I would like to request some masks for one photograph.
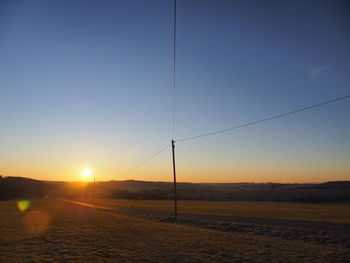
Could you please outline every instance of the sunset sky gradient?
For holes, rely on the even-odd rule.
[[[168,144],[172,137],[172,39],[173,3],[169,0],[134,0],[100,1],[43,0],[25,1],[0,1],[0,174],[11,176],[22,176],[48,180],[82,180],[80,170],[90,168],[97,180],[128,179],[172,181],[171,152],[169,148],[151,161],[129,173],[121,174]],[[178,0],[176,118],[175,139],[226,128],[350,94],[350,22],[348,1],[272,1]],[[245,129],[176,144],[178,180],[190,182],[315,182],[335,180],[350,180],[350,99]]]

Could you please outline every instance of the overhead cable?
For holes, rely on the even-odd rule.
[[[176,115],[176,0],[174,0],[173,13],[174,11],[173,18],[173,114],[172,133],[172,137],[173,139],[175,135]]]
[[[304,111],[319,107],[328,104],[340,101],[341,100],[349,99],[350,95],[345,95],[347,96],[340,97],[309,106],[298,109],[284,113],[279,114],[269,117],[255,121],[228,128],[214,131],[205,133],[199,135],[182,138],[175,140],[178,142],[180,142],[192,140],[204,137],[218,134],[228,132],[234,130],[243,128],[249,126],[255,125],[264,122],[294,114]]]
[[[127,174],[143,165],[161,153],[167,149],[170,145],[169,143],[168,145],[167,145],[160,150],[158,151],[154,154],[149,157],[136,165],[132,167],[118,175],[119,176],[121,176]]]

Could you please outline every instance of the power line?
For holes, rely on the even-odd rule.
[[[175,128],[176,122],[175,124],[176,114],[176,0],[174,0],[173,12],[173,117],[172,134],[172,138],[174,138],[175,134]]]
[[[173,139],[175,135],[176,115],[176,0],[174,0],[173,11],[173,84],[173,108],[173,112],[172,133],[172,137]],[[146,159],[136,165],[125,171],[118,175],[121,176],[127,174],[143,165],[167,149],[170,145],[171,144],[168,144],[160,150]]]
[[[279,118],[285,117],[285,116],[294,114],[299,112],[308,110],[328,104],[336,102],[342,100],[349,99],[350,95],[340,97],[330,100],[313,105],[302,108],[288,112],[276,115],[270,117],[255,121],[236,126],[229,128],[224,129],[206,133],[194,136],[187,137],[176,140],[177,142],[181,142],[195,139],[199,138],[213,135],[226,132],[233,130],[238,129],[268,121]]]
[[[127,174],[143,165],[161,153],[167,149],[170,145],[169,143],[168,145],[167,145],[157,152],[141,162],[125,171],[118,175],[121,176]]]

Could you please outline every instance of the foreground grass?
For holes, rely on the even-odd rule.
[[[178,201],[178,208],[179,212],[183,213],[206,214],[210,215],[233,216],[273,218],[279,219],[294,220],[317,221],[323,221],[339,223],[350,223],[350,205],[320,204],[285,203],[279,202],[250,202],[228,201],[182,201]],[[104,206],[119,208],[126,208],[146,210],[152,210],[169,212],[173,212],[173,201],[136,200],[105,200],[97,200],[96,204]]]
[[[276,238],[236,233],[228,233],[204,229],[199,229],[187,226],[162,223],[138,218],[129,217],[85,207],[53,200],[32,201],[31,208],[25,212],[18,212],[15,202],[0,202],[0,262],[144,262],[346,262],[349,258],[348,250],[334,246],[325,246],[309,244],[298,241],[289,241]],[[35,220],[30,220],[30,216],[34,214]]]

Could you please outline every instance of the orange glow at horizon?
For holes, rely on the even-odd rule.
[[[267,164],[263,167],[259,165],[247,167],[246,165],[233,167],[230,165],[222,165],[215,167],[210,166],[206,167],[199,167],[193,163],[188,164],[179,162],[177,169],[177,178],[179,182],[208,183],[226,183],[249,182],[263,183],[264,182],[289,183],[312,183],[342,180],[350,180],[347,167],[329,167],[321,166],[315,167],[314,165],[306,166],[297,166],[285,165],[277,166]],[[98,181],[121,180],[163,181],[166,182],[172,182],[173,178],[171,169],[168,167],[166,162],[147,164],[125,175],[121,174],[126,170],[126,166],[108,167],[102,164],[94,164],[94,170],[98,171]],[[87,166],[83,169],[77,165],[53,167],[48,166],[44,167],[36,167],[28,170],[23,167],[4,171],[2,175],[9,176],[15,176],[26,177],[40,180],[59,181],[78,181],[85,182],[89,181],[93,173],[91,168]]]

